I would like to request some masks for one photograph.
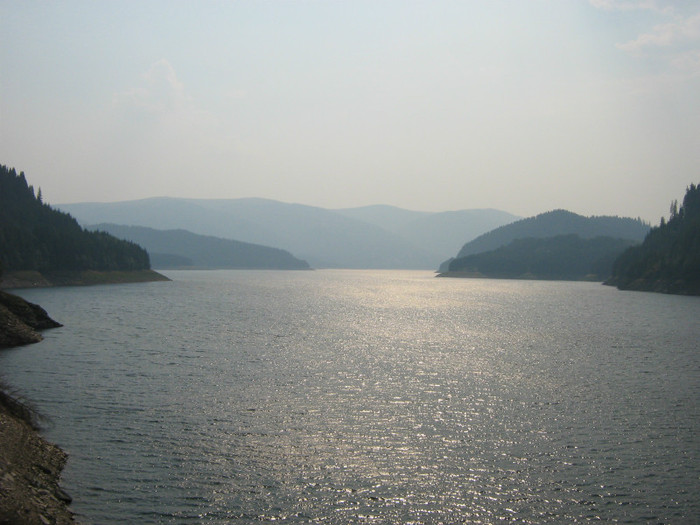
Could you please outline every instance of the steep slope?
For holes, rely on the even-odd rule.
[[[650,231],[641,245],[630,248],[615,261],[612,278],[605,284],[616,285],[619,289],[650,291],[679,294],[700,295],[700,186],[691,185],[687,191],[680,209],[674,201],[671,208],[671,216],[667,223],[663,218],[660,225]]]
[[[193,266],[201,268],[248,268],[271,269],[309,269],[308,264],[304,261],[297,259],[284,250],[210,236],[199,235],[183,230],[160,230],[144,227],[115,225],[104,223],[89,227],[96,230],[105,231],[116,237],[138,243],[148,251],[154,266],[163,269],[170,267]]]
[[[61,205],[61,209],[68,211],[84,224],[112,223],[161,229],[183,229],[198,234],[214,236],[284,249],[305,260],[313,267],[374,268],[432,268],[436,256],[410,242],[375,225],[352,219],[321,208],[261,199],[202,200],[163,198],[115,203],[85,203]]]
[[[23,172],[18,174],[15,170],[0,165],[0,265],[6,273],[3,286],[21,285],[29,274],[29,285],[33,282],[48,284],[89,284],[84,279],[89,278],[91,282],[108,282],[117,276],[121,282],[132,280],[160,280],[165,278],[151,271],[147,252],[136,244],[116,238],[105,233],[90,232],[83,229],[73,217],[57,210],[42,201],[40,190],[35,196],[33,187],[29,185]]]
[[[478,253],[494,250],[511,242],[516,239],[525,238],[539,238],[575,234],[585,239],[604,236],[641,242],[649,230],[649,225],[638,219],[624,218],[606,216],[592,217],[586,217],[564,210],[554,210],[500,227],[480,236],[464,245],[457,255],[458,258]]]

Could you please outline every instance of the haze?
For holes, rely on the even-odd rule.
[[[696,1],[608,0],[448,1],[106,2],[81,1],[43,2],[2,0],[0,4],[0,163],[22,169],[48,202],[114,201],[159,196],[206,198],[260,197],[331,208],[384,204],[425,211],[495,207],[525,217],[560,207],[586,215],[614,214],[643,218],[655,224],[691,182],[700,182],[700,7]]]

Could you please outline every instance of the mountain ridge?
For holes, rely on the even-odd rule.
[[[153,197],[145,199],[112,203],[76,203],[59,205],[60,209],[68,211],[84,225],[108,223],[130,226],[142,226],[161,230],[182,229],[201,235],[207,235],[283,249],[315,268],[380,268],[433,269],[468,239],[514,219],[514,215],[497,211],[416,212],[386,205],[336,210],[259,198],[229,199],[187,199],[167,197]],[[368,210],[386,214],[384,219],[364,220],[352,217]],[[446,222],[431,224],[438,216]],[[412,237],[407,233],[413,229],[417,233]],[[460,219],[450,223],[451,217]]]
[[[310,269],[308,263],[293,256],[285,250],[244,242],[197,234],[182,229],[162,230],[139,226],[127,226],[102,223],[88,226],[88,228],[106,232],[118,238],[137,243],[148,251],[153,266],[163,269],[169,268],[188,267],[219,269],[269,269],[302,270]]]

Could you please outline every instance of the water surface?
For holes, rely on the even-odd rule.
[[[174,282],[19,291],[21,295],[44,306],[65,327],[45,332],[44,343],[0,353],[2,374],[53,419],[45,434],[71,454],[63,484],[75,500],[73,507],[85,523],[242,523],[278,520],[294,523],[527,523],[603,521],[678,523],[700,522],[700,354],[700,299],[622,291],[591,283],[457,279],[437,279],[427,271],[328,271],[304,272],[244,271],[167,272]]]

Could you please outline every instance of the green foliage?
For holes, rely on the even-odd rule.
[[[690,184],[680,208],[676,200],[672,202],[668,221],[662,218],[659,226],[652,228],[641,245],[631,248],[623,253],[615,262],[610,284],[614,284],[623,289],[653,290],[674,293],[700,294],[700,186]]]
[[[602,281],[610,275],[613,262],[618,255],[633,243],[632,241],[607,237],[599,237],[592,239],[583,239],[577,235],[572,234],[543,238],[532,238],[516,239],[508,245],[494,250],[455,259],[449,264],[449,272],[468,272],[488,277],[509,278],[519,278],[524,277],[546,279],[579,280],[584,279]]]
[[[147,252],[136,244],[117,239],[103,232],[87,232],[70,215],[53,209],[43,202],[41,191],[35,196],[33,187],[28,184],[23,172],[18,173],[13,169],[0,164],[0,264],[5,271],[35,270],[41,272],[95,270],[100,271],[149,269],[150,264]]]

